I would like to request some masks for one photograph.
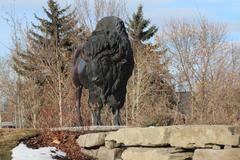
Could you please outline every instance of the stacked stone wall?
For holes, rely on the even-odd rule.
[[[137,128],[123,128],[116,131],[93,133],[80,136],[77,141],[81,148],[84,154],[91,156],[100,160],[240,160],[240,144],[239,140],[240,136],[240,127],[236,126],[218,125],[191,125],[189,126],[169,126],[159,127]]]

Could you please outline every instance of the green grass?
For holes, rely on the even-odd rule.
[[[8,152],[16,146],[18,145],[20,140],[23,139],[30,137],[31,137],[40,133],[40,130],[32,129],[0,129],[0,154],[4,154]]]

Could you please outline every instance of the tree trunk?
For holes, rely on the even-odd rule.
[[[140,66],[138,66],[137,82],[137,86],[136,99],[136,112],[135,110],[136,114],[135,112],[135,117],[137,117],[137,113],[139,112],[139,104],[140,92],[141,78]]]
[[[21,124],[22,118],[21,113],[20,98],[20,90],[19,86],[20,84],[19,83],[20,81],[18,76],[17,85],[17,116],[18,124],[19,128],[22,128],[22,122]]]
[[[59,96],[59,122],[61,128],[63,125],[62,109],[62,88],[60,71],[59,70],[58,77],[58,82]]]
[[[0,110],[0,128],[2,128],[2,115],[1,117],[2,112]]]
[[[33,128],[36,128],[36,114],[34,112],[33,117]]]
[[[14,105],[14,121],[16,128],[18,128],[17,117],[17,105]]]

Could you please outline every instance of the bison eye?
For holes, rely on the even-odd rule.
[[[103,60],[103,65],[108,65],[109,63],[110,62],[104,61]]]
[[[108,59],[107,60],[106,58],[102,60],[102,64],[104,65],[108,65],[110,63]]]

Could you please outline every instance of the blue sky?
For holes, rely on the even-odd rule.
[[[190,19],[195,18],[201,16],[205,17],[211,21],[227,24],[230,32],[230,36],[228,38],[229,41],[240,41],[240,0],[126,0],[129,14],[131,15],[136,9],[139,3],[142,3],[144,7],[144,13],[145,17],[151,19],[152,24],[156,25],[160,27],[167,23],[171,18],[185,18]],[[14,9],[15,11],[15,15],[20,18],[23,23],[27,22],[29,23],[36,22],[34,18],[34,13],[40,16],[43,16],[42,6],[46,6],[48,0],[0,0],[0,56],[6,56],[10,52],[8,48],[11,48],[11,31],[8,25],[4,19],[7,13],[13,14]],[[61,5],[74,4],[74,0],[57,0]]]

